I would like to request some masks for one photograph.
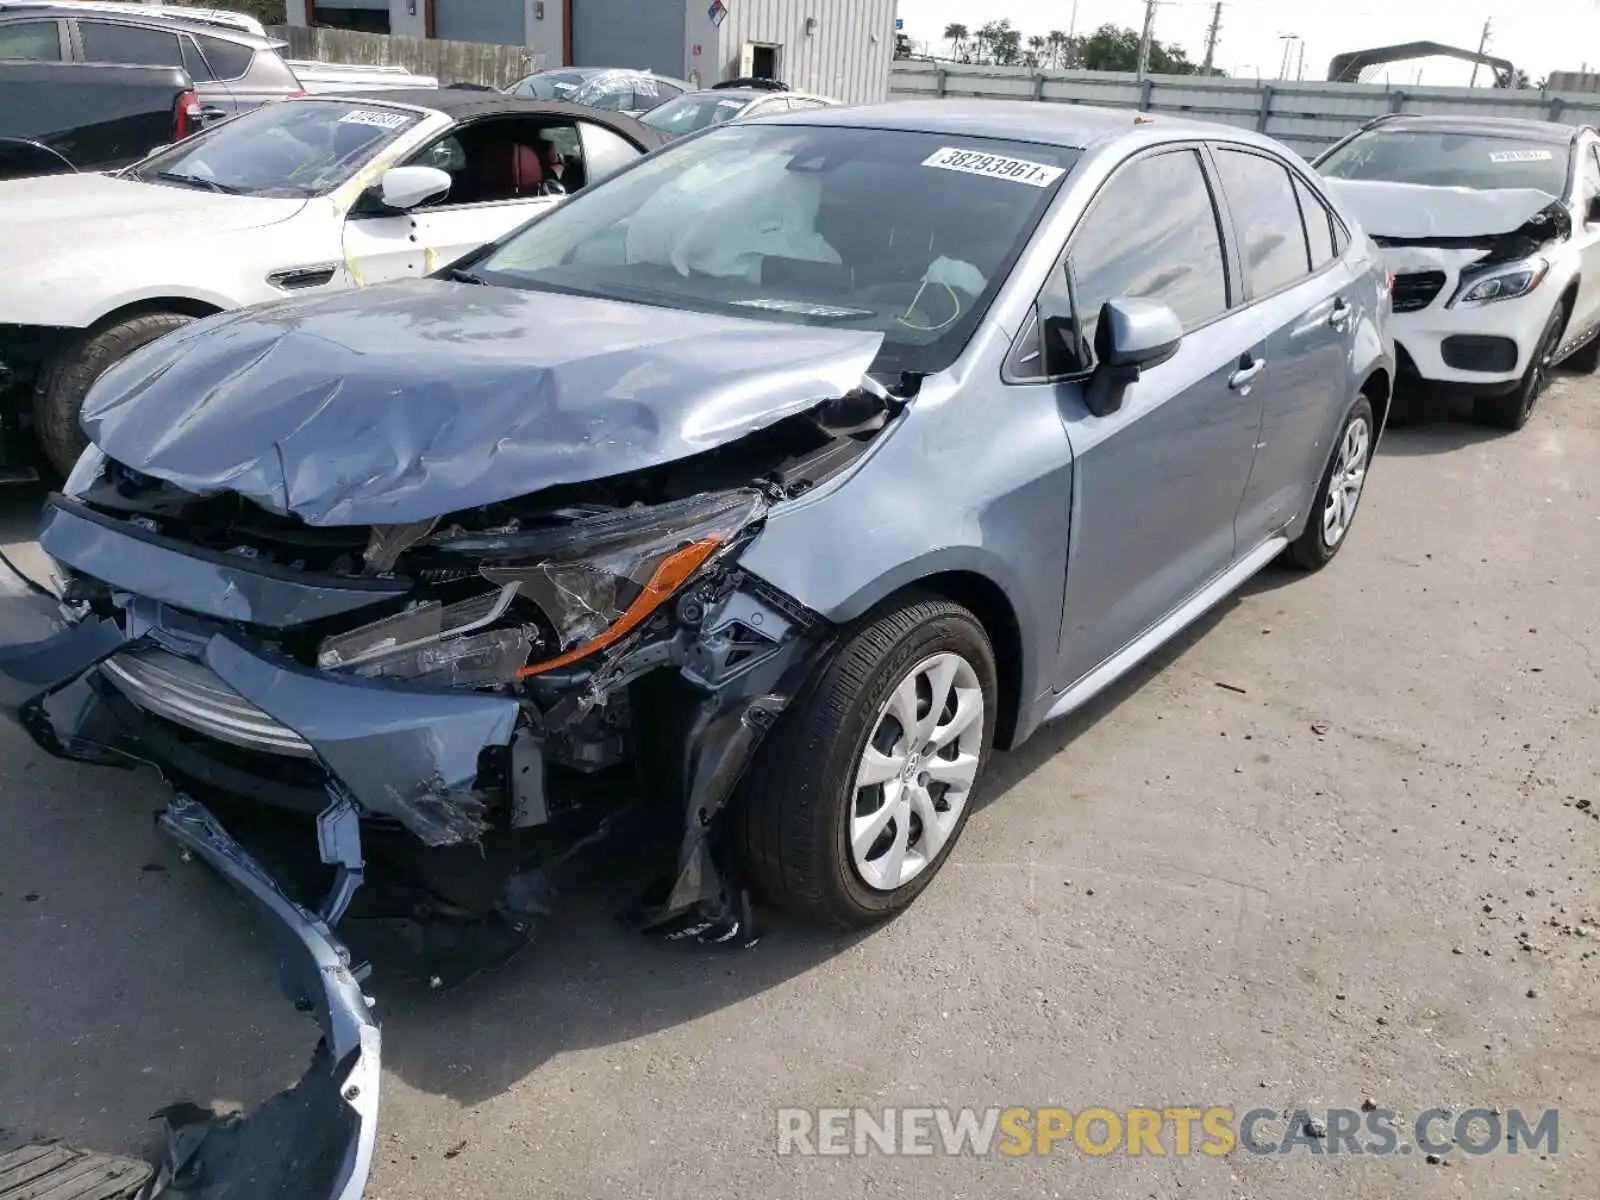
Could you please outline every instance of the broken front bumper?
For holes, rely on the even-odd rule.
[[[381,1076],[381,1038],[348,953],[321,918],[294,902],[199,803],[179,794],[159,820],[161,828],[189,852],[202,858],[257,909],[279,940],[283,990],[299,1011],[314,1013],[322,1034],[310,1071],[295,1085],[245,1117],[188,1121],[168,1110],[169,1152],[151,1196],[168,1188],[194,1198],[299,1196],[312,1200],[360,1200],[369,1174],[376,1137]]]

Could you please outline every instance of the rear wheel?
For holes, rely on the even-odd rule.
[[[764,899],[799,915],[838,927],[859,927],[884,919],[911,903],[942,866],[965,826],[994,732],[998,680],[993,651],[983,628],[967,609],[941,599],[905,601],[866,617],[789,709],[762,749],[743,791],[738,829],[749,882]]]
[[[138,315],[84,334],[63,346],[41,372],[36,384],[34,406],[36,434],[48,461],[63,477],[69,473],[88,442],[79,423],[84,399],[92,385],[106,370],[136,350],[194,321],[194,316],[171,312],[155,312]]]
[[[1317,570],[1333,559],[1346,539],[1362,495],[1375,441],[1375,421],[1370,401],[1363,395],[1357,399],[1348,413],[1332,458],[1324,474],[1305,529],[1299,538],[1288,547],[1283,557],[1288,564],[1306,570]]]
[[[1538,341],[1528,368],[1514,391],[1503,395],[1476,397],[1473,406],[1474,420],[1481,424],[1509,431],[1519,430],[1526,424],[1548,381],[1548,375],[1566,323],[1566,302],[1558,303]]]

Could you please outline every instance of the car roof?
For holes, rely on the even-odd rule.
[[[0,16],[32,15],[56,18],[97,16],[121,22],[160,27],[171,26],[193,33],[222,38],[258,49],[279,49],[287,44],[283,40],[254,32],[252,19],[222,10],[200,9],[189,10],[169,5],[104,2],[98,0],[0,0]]]
[[[833,105],[764,119],[763,123],[820,125],[983,137],[1081,149],[1135,135],[1145,140],[1173,140],[1177,137],[1219,139],[1257,145],[1283,153],[1285,148],[1271,139],[1236,126],[1142,113],[1136,110],[1028,101],[960,100],[928,99],[858,106]]]
[[[1583,126],[1562,124],[1538,120],[1476,116],[1397,115],[1372,124],[1369,128],[1378,131],[1396,129],[1472,135],[1512,137],[1555,144],[1567,144]]]
[[[687,88],[691,87],[687,81],[653,71],[647,68],[572,66],[556,66],[535,71],[520,77],[524,79],[544,75],[562,74],[589,77],[613,73],[633,75],[656,79]]]

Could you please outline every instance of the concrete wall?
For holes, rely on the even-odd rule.
[[[889,90],[894,99],[954,97],[1023,100],[1104,106],[1205,120],[1266,132],[1309,158],[1369,119],[1390,112],[1436,115],[1473,115],[1555,120],[1575,124],[1600,124],[1600,96],[1575,92],[1562,93],[1481,88],[1387,87],[1380,85],[1283,82],[1183,76],[1151,76],[1142,83],[1129,73],[1044,71],[910,60],[894,62]]]
[[[717,74],[704,77],[705,84],[737,75],[743,46],[748,42],[776,44],[782,47],[778,71],[781,78],[795,88],[820,93],[851,103],[874,102],[888,98],[889,70],[893,55],[896,0],[724,0],[730,10],[717,33]],[[815,20],[815,28],[808,32],[807,20]],[[707,5],[693,0],[703,14]]]

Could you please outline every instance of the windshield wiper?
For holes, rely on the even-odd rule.
[[[449,278],[454,281],[462,283],[483,286],[487,286],[487,281],[469,270],[461,268],[451,268],[449,272]]]
[[[200,187],[220,194],[241,195],[242,189],[223,184],[213,179],[172,171],[161,171],[156,173],[155,178],[161,180],[189,186]]]

